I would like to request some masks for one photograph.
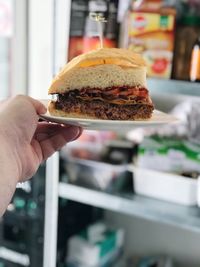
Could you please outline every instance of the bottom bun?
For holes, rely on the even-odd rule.
[[[48,110],[51,115],[54,116],[74,118],[94,119],[113,120],[145,120],[151,118],[154,109],[153,105],[144,104],[140,103],[132,105],[121,105],[105,103],[99,100],[87,103],[83,102],[79,103],[70,103],[63,108],[57,107],[57,103],[54,101],[50,101],[48,106]]]

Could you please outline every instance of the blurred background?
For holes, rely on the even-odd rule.
[[[76,56],[100,46],[98,26],[96,22],[90,19],[90,11],[103,15],[108,22],[102,24],[104,47],[123,47],[142,54],[147,64],[147,85],[156,108],[179,118],[179,123],[165,126],[133,129],[129,132],[87,131],[76,141],[68,145],[41,166],[33,179],[18,186],[15,194],[5,214],[0,221],[0,267],[20,267],[24,266],[37,267],[100,267],[107,266],[140,267],[200,267],[200,261],[200,118],[200,0],[135,0],[14,0],[0,0],[0,100],[18,94],[27,94],[38,99],[48,99],[47,91],[52,79],[64,64]]]

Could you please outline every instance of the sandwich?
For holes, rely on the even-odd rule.
[[[53,96],[48,106],[49,113],[54,116],[81,118],[90,119],[117,120],[145,120],[151,118],[154,108],[153,104],[146,85],[146,67],[145,62],[140,55],[129,50],[116,48],[103,48],[94,50],[76,57],[69,62],[64,67],[53,80],[47,93]]]

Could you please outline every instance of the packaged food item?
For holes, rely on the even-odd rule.
[[[71,7],[71,16],[70,31],[70,35],[71,37],[78,36],[83,36],[84,32],[85,23],[88,12],[88,1],[82,0],[72,0]]]
[[[91,20],[90,16],[90,12],[98,13],[107,19],[106,26],[104,24],[103,35],[103,47],[110,48],[117,47],[118,24],[117,21],[117,11],[118,1],[112,0],[108,2],[104,0],[97,0],[99,1],[92,0],[88,1],[78,0],[73,0],[72,3],[71,21],[70,28],[70,35],[68,57],[69,60],[83,53],[85,53],[95,49],[100,48],[99,34],[99,30],[96,21]]]
[[[192,68],[193,73],[197,68],[195,66],[195,62],[196,61],[192,60],[192,66],[191,63],[191,57],[192,51],[194,44],[197,39],[198,35],[200,35],[200,27],[199,29],[200,21],[200,17],[195,16],[191,15],[185,15],[178,23],[176,31],[176,36],[174,57],[173,66],[173,72],[172,76],[174,79],[185,80],[189,80],[190,78],[190,64]]]
[[[142,1],[144,2],[148,2],[148,5],[139,8],[135,10],[129,10],[127,15],[124,21],[123,32],[121,40],[121,45],[135,51],[143,54],[143,56],[147,63],[147,72],[148,76],[155,77],[170,78],[171,76],[174,42],[175,16],[175,9],[171,8],[160,8],[160,1]]]
[[[67,159],[65,166],[67,175],[70,183],[89,188],[103,191],[111,193],[118,192],[124,189],[127,184],[129,179],[127,169],[128,168],[126,164],[120,165],[116,165],[102,162],[80,159],[69,158],[71,159]]]
[[[194,82],[200,82],[200,36],[199,36],[196,41],[192,49],[191,61],[190,70],[190,80]]]
[[[70,60],[79,55],[99,48],[100,46],[99,37],[93,36],[95,37],[82,36],[84,37],[71,37],[69,43],[69,60]],[[104,37],[103,41],[104,47],[109,48],[113,48],[117,46],[117,44],[115,40],[109,39]]]
[[[80,136],[76,142],[71,142],[61,150],[61,157],[65,160],[69,159],[70,158],[85,159],[86,160],[101,161],[101,158],[104,151],[105,145],[106,143],[116,139],[117,137],[116,133],[107,131],[98,131],[84,130],[81,136]]]
[[[96,224],[90,225],[85,229],[76,235],[71,237],[68,242],[68,247],[67,260],[68,266],[80,266],[88,266],[92,267],[99,266],[99,267],[104,266],[111,266],[110,264],[116,260],[119,256],[122,250],[124,243],[124,230],[119,228],[120,229],[114,229],[109,227],[102,222],[97,222]]]
[[[195,144],[187,140],[183,139],[179,139],[168,137],[150,136],[152,137],[145,137],[143,141],[139,146],[138,151],[137,166],[143,168],[148,168],[152,170],[155,170],[169,172],[180,174],[185,172],[190,173],[196,172],[200,173],[200,144]]]
[[[184,176],[177,174],[166,172],[136,167],[135,166],[132,168],[133,172],[133,185],[134,193],[166,201],[187,206],[193,206],[197,205],[197,198],[199,190],[198,184],[200,179],[198,178],[195,179],[188,176]]]

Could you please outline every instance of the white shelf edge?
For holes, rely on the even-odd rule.
[[[109,210],[125,214],[132,216],[138,217],[152,221],[166,224],[187,230],[200,233],[200,209],[193,207],[188,207],[174,204],[162,201],[152,199],[140,196],[133,195],[130,199],[125,197],[113,195],[73,185],[60,182],[58,190],[60,197],[70,200]]]

